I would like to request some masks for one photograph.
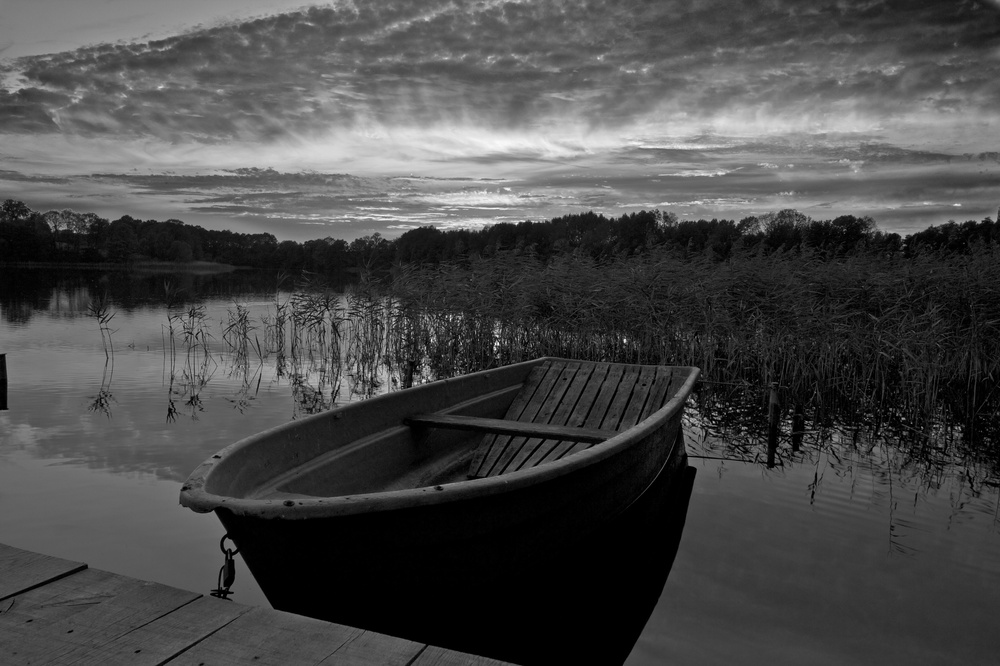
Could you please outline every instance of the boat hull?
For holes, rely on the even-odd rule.
[[[695,369],[671,402],[637,426],[587,450],[552,463],[506,475],[404,491],[324,500],[207,500],[197,487],[181,500],[197,510],[214,509],[271,604],[277,609],[521,664],[566,663],[619,663],[626,657],[661,591],[680,539],[694,472],[687,464],[681,429],[682,404],[698,374]],[[188,485],[195,487],[210,473],[198,473]]]
[[[687,504],[688,469],[678,427],[663,430],[604,464],[546,484],[460,502],[306,521],[262,519],[221,510],[217,514],[273,607],[290,612],[522,664],[551,663],[553,648],[562,659],[576,649],[592,657],[595,650],[621,650],[622,640],[608,640],[608,627],[628,611],[597,592],[603,580],[629,577],[640,559],[652,552],[668,553],[659,564],[669,566],[675,550],[661,543],[679,539]],[[590,644],[587,629],[593,617],[604,617],[602,646]],[[635,604],[641,592],[620,581],[610,589],[627,589]],[[562,637],[553,646],[551,633],[561,628]],[[560,610],[538,613],[548,605]]]

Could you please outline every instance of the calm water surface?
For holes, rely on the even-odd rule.
[[[90,564],[94,567],[205,593],[216,584],[222,526],[211,516],[197,515],[178,506],[179,486],[193,468],[223,446],[255,432],[363,394],[366,388],[347,372],[339,376],[319,359],[281,367],[272,356],[235,362],[222,343],[223,328],[236,303],[249,307],[261,341],[260,316],[273,309],[275,286],[243,274],[207,276],[151,274],[127,275],[0,270],[0,353],[6,354],[9,379],[8,410],[0,412],[0,542]],[[798,664],[995,664],[1000,647],[994,612],[1000,597],[1000,506],[995,468],[940,454],[916,457],[881,441],[846,439],[828,431],[807,434],[804,450],[773,471],[753,463],[694,458],[698,471],[679,552],[659,602],[627,663],[631,665],[743,663]],[[209,352],[190,352],[167,334],[168,314],[203,305]],[[692,454],[732,456],[714,424],[692,409],[686,441]],[[111,299],[113,363],[107,362],[97,319],[88,315],[88,303],[106,292]],[[245,566],[238,566],[234,600],[247,604],[268,605]],[[163,300],[164,279],[183,295],[171,311]]]

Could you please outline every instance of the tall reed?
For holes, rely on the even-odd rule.
[[[164,339],[164,371],[169,377],[167,421],[172,421],[176,417],[177,409],[174,400],[183,398],[185,406],[190,408],[192,417],[202,410],[201,392],[211,379],[218,366],[211,349],[212,337],[204,305],[193,305],[184,310],[168,312],[167,326],[162,328]]]
[[[894,414],[897,419],[924,421],[942,413],[972,423],[997,405],[1000,368],[1000,251],[993,249],[970,258],[926,257],[910,260],[861,256],[833,263],[807,254],[763,257],[744,253],[721,265],[706,259],[685,260],[660,250],[599,265],[587,256],[563,256],[543,265],[526,254],[510,254],[400,272],[392,286],[400,321],[392,330],[405,333],[405,340],[395,344],[411,357],[418,355],[443,375],[549,354],[600,360],[699,365],[706,383],[734,384],[753,389],[778,381],[788,402],[804,404],[818,411]]]
[[[110,329],[110,323],[117,313],[112,310],[107,293],[92,300],[88,304],[88,313],[98,321],[99,328],[106,359],[112,359],[114,351],[113,345],[112,334],[117,331]]]

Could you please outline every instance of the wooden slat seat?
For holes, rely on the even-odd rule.
[[[568,361],[549,361],[533,369],[501,420],[440,414],[423,414],[408,419],[411,426],[462,429],[486,433],[473,455],[468,475],[472,478],[495,476],[556,460],[587,448],[635,425],[663,406],[670,391],[671,368],[651,366],[625,366],[603,363]]]
[[[502,435],[516,435],[530,437],[559,438],[570,441],[596,443],[618,434],[614,431],[589,428],[563,426],[548,424],[525,423],[520,421],[440,414],[422,414],[405,419],[408,425],[422,427],[432,427],[474,431]]]

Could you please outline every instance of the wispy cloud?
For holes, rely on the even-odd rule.
[[[913,2],[897,8],[887,2],[841,2],[810,10],[793,1],[743,3],[739,12],[720,0],[698,3],[676,2],[493,2],[358,3],[326,7],[207,29],[147,43],[105,45],[16,61],[19,88],[0,97],[5,131],[57,131],[87,135],[112,134],[209,143],[233,140],[265,141],[387,126],[472,125],[498,129],[549,126],[556,120],[594,127],[616,127],[650,117],[663,119],[727,116],[807,117],[812,123],[847,112],[881,121],[918,112],[992,112],[1000,87],[998,11],[976,2]]]

